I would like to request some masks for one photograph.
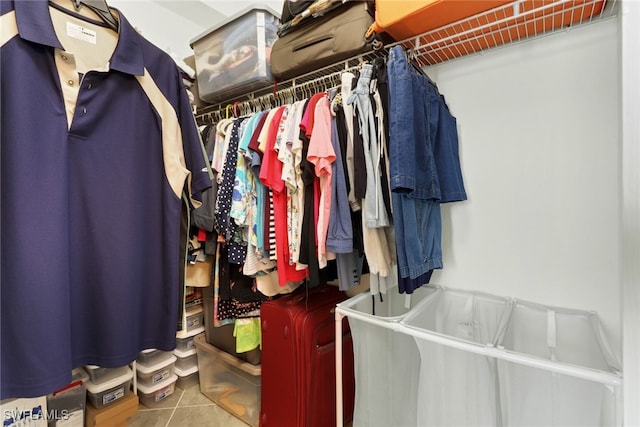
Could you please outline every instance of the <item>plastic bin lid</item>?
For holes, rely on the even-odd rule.
[[[137,389],[144,394],[151,394],[166,387],[171,385],[171,384],[177,382],[178,376],[174,373],[166,379],[151,386],[140,383],[137,384]]]
[[[203,311],[203,305],[201,304],[197,304],[186,309],[185,312],[187,317],[201,312]]]
[[[72,381],[81,381],[85,383],[89,380],[89,376],[87,372],[81,367],[79,367],[72,370]]]
[[[195,365],[191,367],[186,369],[182,369],[178,367],[176,367],[174,371],[177,376],[181,378],[188,376],[195,373],[199,370],[197,365]]]
[[[95,365],[85,365],[84,368],[90,375],[91,373],[91,371],[99,369],[107,369],[116,370],[121,369],[127,367],[127,365],[121,366],[122,367],[109,368],[105,368],[101,366]]]
[[[193,355],[197,353],[197,349],[194,347],[190,349],[185,351],[177,349],[175,349],[173,353],[176,357],[181,358],[185,358]]]
[[[172,354],[167,352],[164,357],[155,364],[147,366],[142,363],[138,361],[136,364],[136,369],[138,373],[144,374],[148,374],[153,372],[159,369],[161,369],[174,363],[178,359]]]
[[[63,387],[51,393],[51,396],[55,397],[59,394],[64,393],[68,391],[77,387],[80,387],[88,382],[89,376],[83,368],[79,367],[72,370],[72,379],[70,383]]]
[[[223,360],[227,364],[235,367],[255,377],[261,375],[261,365],[254,365],[248,362],[246,362],[222,350],[215,347],[207,342],[204,336],[199,336],[194,339],[197,348],[206,353],[210,357]]]
[[[230,24],[247,14],[255,10],[258,11],[264,11],[274,16],[278,19],[280,19],[280,13],[274,10],[266,4],[260,4],[252,3],[252,5],[241,10],[225,19],[218,24],[206,30],[202,33],[190,40],[190,47],[194,48],[193,45],[210,34]]]
[[[93,383],[92,381],[88,381],[86,385],[87,391],[93,394],[98,394],[111,388],[113,388],[130,380],[133,378],[133,371],[127,367],[127,372],[122,375],[105,382],[99,383]]]
[[[199,334],[205,331],[205,327],[204,326],[200,326],[190,331],[189,331],[182,330],[178,332],[177,331],[176,338],[181,339],[189,338],[194,337]]]

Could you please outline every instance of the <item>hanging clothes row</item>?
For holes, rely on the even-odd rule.
[[[212,169],[216,176],[217,192],[212,214],[219,239],[228,249],[228,263],[240,266],[243,275],[255,278],[256,290],[267,297],[292,291],[300,285],[315,286],[326,280],[322,275],[333,260],[340,289],[345,290],[359,284],[363,270],[370,273],[370,292],[384,294],[391,286],[408,293],[428,282],[433,268],[442,268],[440,203],[466,199],[457,153],[455,118],[449,114],[445,101],[428,77],[411,66],[399,45],[390,51],[388,60],[380,57],[353,70],[327,76],[325,90],[301,97],[294,90],[280,96],[283,104],[239,117],[225,118],[208,127],[213,138]]]
[[[246,99],[225,104],[205,107],[199,110],[196,115],[196,122],[201,125],[214,124],[225,118],[242,117],[249,116],[255,113],[291,103],[295,100],[309,98],[314,94],[340,85],[341,75],[345,72],[356,72],[367,57],[363,57],[351,61],[347,61],[333,67],[324,74],[318,75],[314,73],[312,78],[298,77],[286,81],[274,83],[273,91],[268,93],[257,96],[253,93],[247,95]]]

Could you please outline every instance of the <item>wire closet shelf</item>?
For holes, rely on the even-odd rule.
[[[339,86],[341,73],[348,71],[356,71],[359,65],[385,55],[390,48],[396,45],[402,45],[412,60],[421,68],[498,48],[571,29],[580,26],[615,17],[618,10],[618,0],[516,0],[506,4],[406,39],[385,45],[380,48],[284,81],[276,81],[273,86],[247,93],[229,100],[201,108],[195,112],[198,124],[215,123],[226,117],[246,115],[306,97],[313,93]]]

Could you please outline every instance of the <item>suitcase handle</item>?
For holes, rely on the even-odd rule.
[[[328,41],[333,41],[333,36],[324,34],[317,37],[311,39],[305,40],[301,43],[293,47],[292,51],[295,52],[308,48],[311,46]]]

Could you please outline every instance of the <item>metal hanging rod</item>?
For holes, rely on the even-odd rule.
[[[240,98],[205,107],[196,112],[196,121],[200,124],[213,124],[225,118],[245,116],[309,97],[315,93],[326,91],[340,86],[342,73],[356,71],[362,63],[369,62],[383,54],[383,52],[372,51],[325,67],[321,69],[280,82],[276,81],[273,86],[262,90],[245,94]]]

